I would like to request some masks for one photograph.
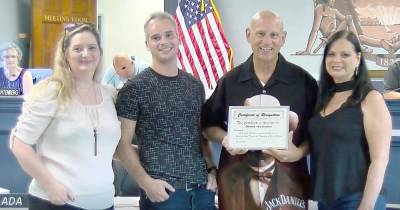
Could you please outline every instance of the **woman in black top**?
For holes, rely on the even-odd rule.
[[[366,66],[357,37],[349,31],[339,31],[329,39],[324,52],[320,76],[320,91],[315,115],[311,119],[309,124],[311,163],[311,177],[312,181],[311,192],[312,199],[319,202],[319,209],[386,209],[383,199],[379,194],[383,183],[385,171],[388,162],[391,137],[391,118],[382,95],[373,88],[369,79]]]

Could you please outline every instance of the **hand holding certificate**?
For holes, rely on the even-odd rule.
[[[275,97],[267,95],[258,95],[246,100],[244,104],[248,106],[234,106],[230,107],[229,114],[228,135],[229,143],[229,147],[233,149],[255,150],[274,149],[288,149],[289,133],[289,129],[294,130],[297,126],[298,119],[296,113],[289,111],[289,106],[280,106],[279,102]]]

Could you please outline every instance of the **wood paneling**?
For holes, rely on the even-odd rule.
[[[386,71],[387,73],[387,70],[369,70],[368,72],[369,76],[371,79],[376,78],[376,79],[379,78],[383,78]]]
[[[64,26],[69,23],[88,22],[96,24],[97,14],[96,0],[32,0],[32,38],[31,42],[32,68],[52,68],[54,51],[57,42],[61,36],[64,30]]]

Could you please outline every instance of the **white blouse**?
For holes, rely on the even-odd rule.
[[[74,194],[75,200],[69,204],[87,209],[104,209],[113,206],[114,188],[113,184],[114,176],[112,166],[112,158],[121,135],[120,124],[118,120],[114,104],[113,95],[115,91],[103,86],[101,88],[102,100],[101,104],[84,106],[75,99],[71,99],[68,107],[64,112],[58,107],[56,98],[57,94],[55,85],[49,84],[48,93],[44,94],[45,97],[38,100],[24,102],[21,116],[19,118],[17,124],[12,133],[24,142],[31,145],[36,144],[37,153],[40,157],[46,167],[55,178]],[[29,187],[29,193],[40,198],[48,200],[48,196],[44,190],[34,178]],[[98,115],[98,121],[96,126],[97,134],[97,139],[96,143],[93,131],[93,120],[89,116],[89,110],[95,110]],[[97,151],[95,155],[95,147]]]

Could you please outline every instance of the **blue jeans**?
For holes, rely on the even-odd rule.
[[[325,203],[318,202],[318,210],[355,210],[358,208],[362,198],[362,194],[363,193],[360,192],[341,197],[333,202],[333,203],[329,205],[323,204]],[[379,195],[376,201],[375,205],[374,210],[385,210],[386,208],[386,203],[383,197],[384,196]]]
[[[175,192],[169,192],[169,199],[163,202],[151,202],[149,198],[148,198],[143,190],[141,190],[141,194],[139,204],[140,202],[140,209],[143,210],[216,210],[215,203],[215,193],[211,191],[207,190],[205,184],[200,187],[194,188],[188,191],[184,189],[176,189]]]

